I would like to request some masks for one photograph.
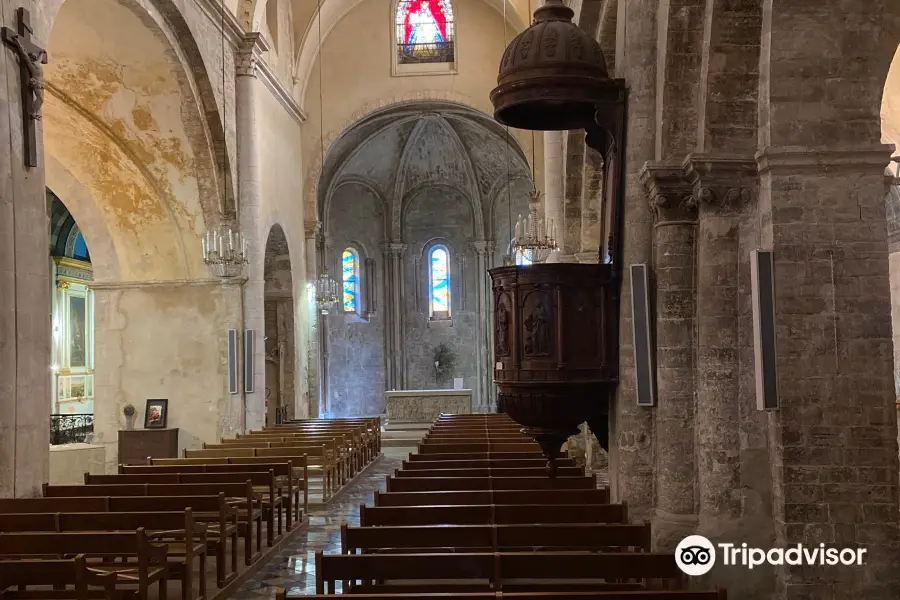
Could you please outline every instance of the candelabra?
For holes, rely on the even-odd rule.
[[[241,276],[247,261],[246,242],[239,233],[233,233],[231,229],[226,227],[219,231],[212,230],[207,232],[202,239],[203,262],[213,275],[222,278],[233,278]]]
[[[530,263],[542,263],[547,259],[551,252],[558,249],[556,238],[556,223],[551,219],[546,222],[541,214],[540,192],[533,191],[531,195],[530,210],[528,216],[523,217],[519,214],[515,227],[515,238],[514,245],[516,250]]]
[[[316,293],[315,296],[316,304],[322,315],[328,315],[330,309],[339,299],[339,287],[337,282],[330,278],[327,269],[324,269],[317,279],[315,289]]]

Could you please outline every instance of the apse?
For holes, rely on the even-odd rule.
[[[512,219],[527,210],[532,170],[517,143],[488,116],[460,105],[438,102],[397,104],[366,117],[343,133],[329,151],[319,188],[323,227],[322,268],[337,276],[343,292],[342,305],[323,318],[325,381],[322,392],[328,415],[347,416],[390,414],[385,393],[464,389],[470,394],[473,410],[494,406],[495,396],[490,367],[490,337],[487,268],[502,264],[508,252]]]

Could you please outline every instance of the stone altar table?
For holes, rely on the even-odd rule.
[[[472,389],[462,389],[460,390],[397,390],[384,392],[387,420],[394,421],[429,422],[434,420],[441,414],[472,414]]]

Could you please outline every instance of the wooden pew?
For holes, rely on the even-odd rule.
[[[343,593],[393,592],[427,592],[439,587],[450,592],[455,584],[436,584],[437,580],[457,580],[458,591],[491,591],[495,589],[510,591],[553,591],[638,589],[654,582],[668,589],[684,588],[684,575],[677,566],[674,555],[655,553],[595,553],[573,552],[387,554],[349,554],[327,555],[316,552],[316,593],[334,592],[335,582],[367,582],[349,589],[343,588]],[[395,585],[371,584],[367,581],[404,581]],[[625,579],[637,583],[622,583]]]
[[[85,486],[105,485],[179,484],[188,485],[243,484],[250,480],[254,492],[263,493],[262,506],[267,523],[267,545],[271,547],[274,542],[276,525],[275,518],[277,513],[277,535],[281,536],[283,532],[282,526],[283,518],[284,498],[280,485],[277,481],[273,469],[266,472],[222,473],[159,473],[137,474],[93,475],[84,473]],[[218,491],[224,491],[228,488],[223,488]]]
[[[323,484],[327,482],[334,491],[347,478],[346,471],[350,465],[347,453],[342,449],[340,439],[328,437],[324,438],[298,440],[294,442],[274,442],[249,438],[237,441],[223,440],[228,443],[204,445],[204,450],[184,450],[184,456],[188,458],[204,458],[215,457],[242,458],[278,455],[287,456],[307,456],[308,470],[321,473],[323,478]],[[287,450],[287,452],[275,453],[269,451],[274,448]]]
[[[613,504],[597,505],[514,505],[380,506],[360,506],[360,526],[441,525],[519,524],[538,523],[628,523],[626,505]]]
[[[294,515],[298,523],[302,520],[300,514],[299,494],[302,489],[304,495],[303,512],[308,515],[309,488],[308,467],[305,455],[301,457],[292,457],[283,461],[274,462],[269,459],[252,457],[216,459],[149,459],[151,464],[145,465],[119,465],[119,473],[126,474],[147,472],[186,473],[226,473],[255,472],[272,470],[280,480],[284,479],[286,489],[285,498],[288,510],[288,529],[292,529],[291,507],[295,508]]]
[[[491,453],[502,452],[530,452],[539,451],[540,447],[536,442],[524,443],[451,443],[434,443],[420,442],[417,446],[417,453],[426,455],[434,454],[467,453],[465,454],[489,452]]]
[[[43,493],[46,498],[115,496],[120,497],[131,497],[135,496],[158,497],[201,496],[213,497],[224,494],[230,504],[240,509],[238,522],[243,530],[245,542],[245,565],[252,564],[254,557],[252,545],[255,522],[257,554],[261,554],[262,538],[262,525],[261,494],[254,491],[250,479],[242,483],[184,484],[129,484],[107,485],[43,485]]]
[[[728,600],[725,589],[713,591],[680,590],[580,591],[550,592],[473,592],[431,593],[427,592],[413,593],[353,593],[353,600],[486,600]],[[288,594],[284,588],[276,588],[275,600],[333,600],[334,594],[304,594],[300,595]]]
[[[546,466],[539,467],[517,467],[461,468],[456,469],[448,468],[404,470],[400,469],[395,470],[394,476],[400,478],[412,478],[423,477],[427,478],[442,477],[488,477],[495,478],[518,477],[546,477]],[[556,477],[585,477],[584,468],[576,466],[557,467]]]
[[[411,526],[351,527],[344,522],[341,527],[341,553],[346,554],[381,552],[387,551],[408,553],[443,552],[450,550],[457,552],[529,552],[539,550],[638,552],[649,552],[651,543],[650,523],[639,525],[609,523],[488,525]]]
[[[42,593],[27,588],[39,586],[53,586],[52,598],[59,600],[86,600],[99,597],[109,600],[117,600],[117,577],[115,573],[104,573],[89,569],[84,554],[80,554],[68,559],[10,560],[0,560],[0,597],[12,600],[34,599]],[[91,588],[102,588],[99,592]],[[73,586],[70,591],[66,586]],[[14,586],[18,589],[8,589]]]
[[[237,563],[238,509],[227,502],[224,492],[214,496],[188,496],[150,497],[146,496],[122,497],[17,498],[13,499],[0,499],[0,514],[17,513],[61,513],[68,512],[91,513],[143,513],[183,511],[191,507],[194,519],[207,523],[207,544],[216,554],[217,585],[222,588],[237,576]],[[231,574],[227,572],[226,550],[229,539],[231,543]]]
[[[487,459],[431,461],[427,460],[403,460],[401,468],[405,471],[415,470],[444,469],[494,468],[546,468],[546,458],[526,459]],[[575,460],[570,457],[556,460],[558,467],[577,466]]]
[[[391,492],[433,491],[450,490],[490,490],[549,489],[592,489],[597,487],[594,475],[587,477],[563,477],[552,479],[548,477],[507,477],[501,478],[479,477],[409,477],[397,478],[386,475],[386,491]]]
[[[206,526],[194,521],[191,508],[181,511],[166,512],[84,513],[48,513],[0,514],[0,533],[51,532],[59,533],[109,531],[135,531],[144,527],[150,540],[164,544],[166,548],[170,577],[182,581],[182,599],[189,600],[193,599],[193,566],[197,561],[199,574],[198,600],[206,599],[206,579],[205,574],[207,547]]]
[[[374,506],[414,506],[437,505],[479,505],[502,504],[539,504],[543,505],[562,504],[576,504],[581,505],[609,503],[609,491],[605,489],[591,489],[587,490],[529,490],[439,491],[417,492],[383,492],[376,490],[374,496]]]
[[[530,450],[523,452],[499,452],[495,451],[487,452],[451,452],[422,454],[416,453],[411,453],[408,458],[409,462],[429,461],[443,461],[447,460],[451,461],[466,460],[497,460],[520,459],[543,459],[547,463],[541,451],[537,450]],[[563,454],[560,458],[568,458],[567,454]]]
[[[266,427],[262,430],[252,431],[248,434],[239,434],[236,439],[245,439],[256,436],[309,436],[333,434],[343,434],[350,435],[354,444],[359,445],[365,462],[372,460],[380,451],[380,427],[376,430],[364,424],[336,424],[320,425],[296,423],[291,423]]]
[[[90,564],[90,568],[99,571],[116,573],[120,583],[127,582],[136,584],[139,598],[149,600],[149,587],[157,582],[159,591],[158,600],[166,600],[168,573],[166,547],[152,542],[142,527],[134,532],[109,532],[25,533],[0,533],[0,559],[16,557],[28,558],[39,557],[53,557],[61,555],[83,555],[87,558],[96,557],[107,559],[129,557],[128,562],[102,562]]]
[[[266,448],[250,448],[203,450],[184,449],[184,459],[193,459],[195,464],[201,464],[210,459],[217,459],[229,464],[241,464],[235,459],[244,458],[264,458],[271,462],[282,462],[295,458],[306,457],[307,472],[317,472],[322,474],[323,480],[323,494],[330,494],[335,488],[338,461],[336,452],[333,444],[316,444],[274,449]],[[180,459],[152,459],[152,464],[172,464],[171,461]]]

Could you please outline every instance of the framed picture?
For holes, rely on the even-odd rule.
[[[155,428],[166,428],[167,420],[167,411],[168,399],[148,399],[146,403],[144,428],[148,429]]]

